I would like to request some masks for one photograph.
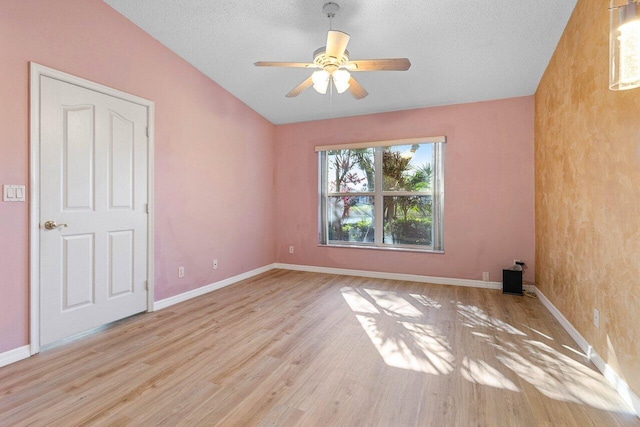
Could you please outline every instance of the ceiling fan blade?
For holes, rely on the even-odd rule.
[[[349,87],[348,89],[352,96],[358,100],[363,98],[367,96],[369,94],[368,93],[352,76],[349,80]]]
[[[254,63],[254,65],[260,67],[260,66],[265,67],[283,67],[304,68],[318,68],[314,63],[290,62],[275,62],[263,61],[259,61]]]
[[[311,76],[305,80],[289,92],[286,96],[287,97],[293,97],[298,96],[301,92],[310,87],[313,85],[313,81]]]
[[[344,66],[350,71],[404,71],[410,69],[411,64],[408,58],[390,58],[387,59],[358,60],[350,61]],[[355,68],[351,66],[355,64]]]
[[[339,31],[334,30],[330,30],[328,33],[326,45],[326,56],[334,57],[338,59],[341,58],[345,51],[350,38],[349,34]]]

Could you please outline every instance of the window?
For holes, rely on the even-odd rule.
[[[325,245],[334,245],[385,248],[398,248],[443,252],[443,172],[444,136],[416,139],[315,147],[319,154],[319,186],[320,190],[319,217],[319,243]]]

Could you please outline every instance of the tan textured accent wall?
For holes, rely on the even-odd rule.
[[[536,284],[613,369],[629,384],[636,395],[640,395],[640,252],[640,89],[618,92],[608,91],[608,2],[600,0],[579,0],[577,5],[536,92],[535,98]],[[594,307],[600,310],[600,327],[596,328],[593,323]]]

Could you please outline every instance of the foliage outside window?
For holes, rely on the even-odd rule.
[[[382,143],[374,143],[369,147],[359,144],[353,146],[319,147],[320,177],[320,244],[392,248],[401,248],[430,251],[443,251],[442,231],[443,188],[443,163],[444,137]]]

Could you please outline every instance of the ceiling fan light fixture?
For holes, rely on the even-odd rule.
[[[344,93],[350,86],[349,82],[351,77],[348,71],[341,69],[339,69],[333,72],[332,79],[336,88],[337,92],[340,94]]]
[[[315,71],[312,75],[313,87],[318,93],[322,94],[326,94],[329,84],[330,74],[324,70],[318,70],[320,71]]]
[[[289,98],[295,97],[312,86],[319,94],[326,94],[329,87],[335,87],[337,93],[341,94],[347,91],[357,100],[363,99],[368,93],[349,72],[372,71],[407,71],[411,65],[409,59],[405,58],[372,59],[364,60],[350,60],[349,53],[346,48],[351,36],[342,31],[332,29],[331,21],[340,7],[332,1],[324,5],[323,12],[330,20],[330,24],[325,46],[317,49],[314,53],[312,63],[304,62],[284,62],[262,61],[255,62],[254,65],[260,67],[314,68],[319,69],[297,86],[285,95]],[[626,0],[630,1],[640,1],[640,0]]]

